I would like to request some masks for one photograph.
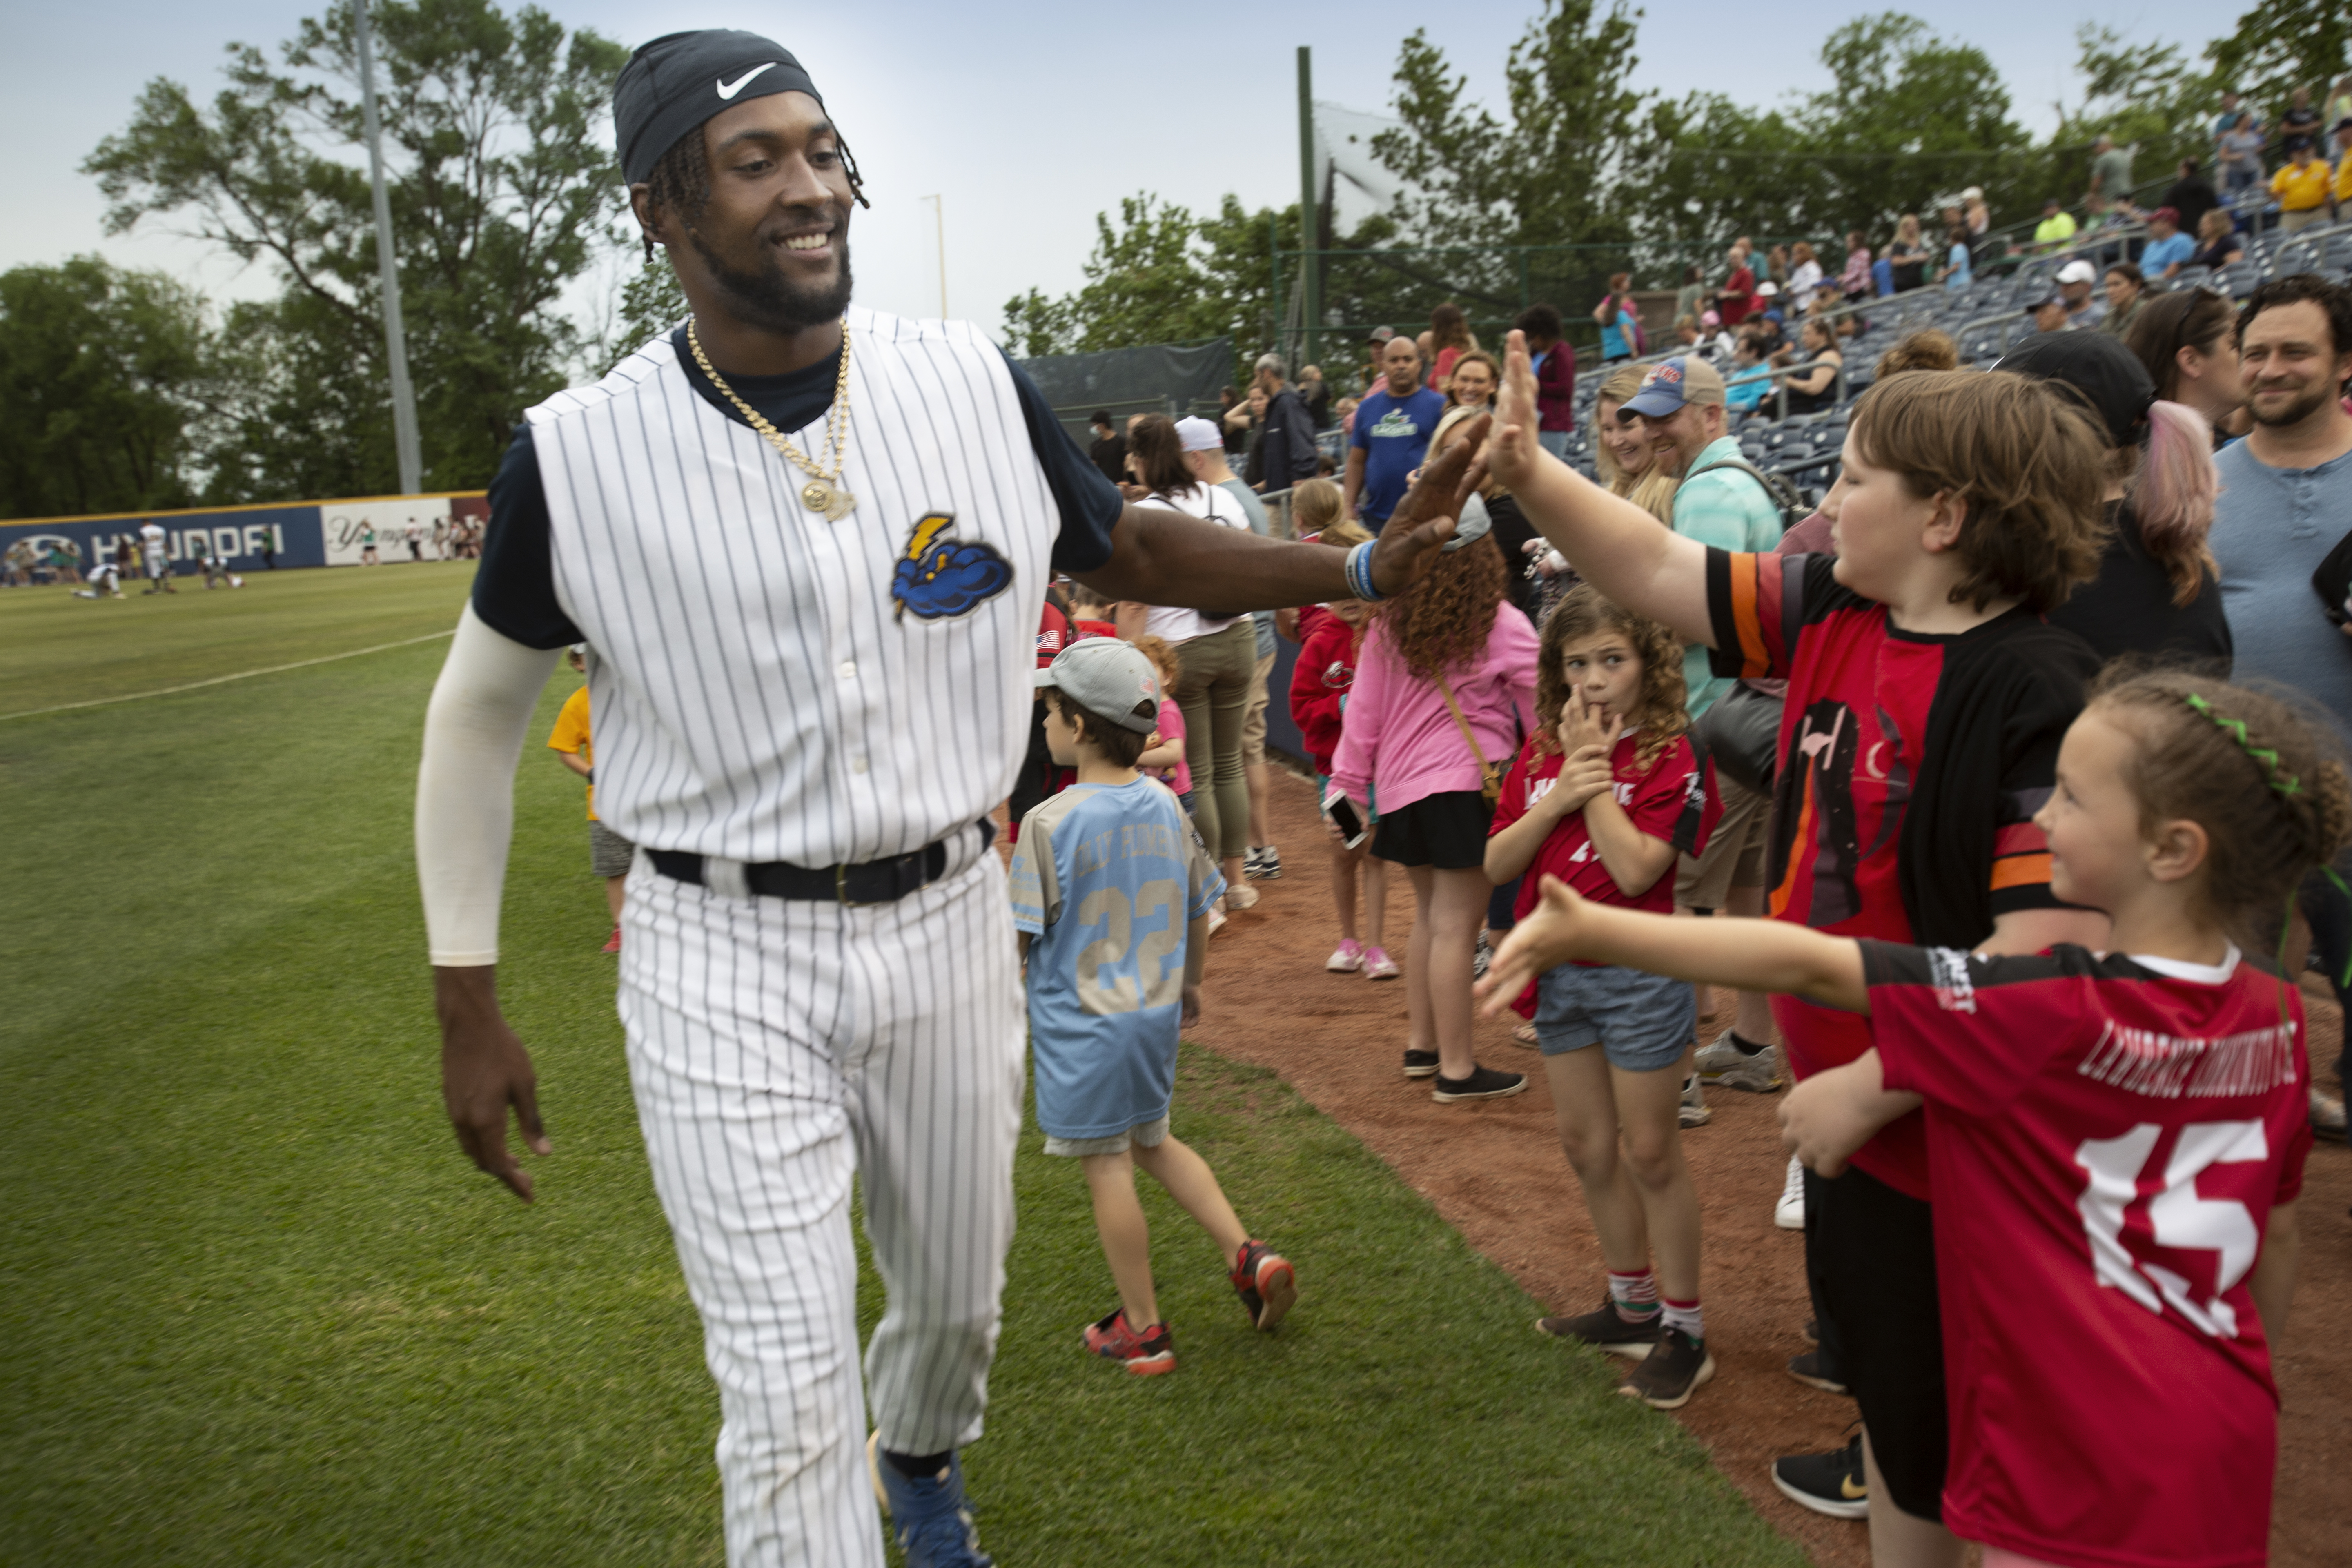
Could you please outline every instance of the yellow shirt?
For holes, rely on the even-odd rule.
[[[2321,206],[2327,199],[2331,170],[2324,161],[2315,158],[2301,167],[2292,163],[2282,166],[2273,177],[2269,188],[2280,200],[2283,211],[2293,212],[2308,210]]]
[[[2339,204],[2352,203],[2352,153],[2348,153],[2338,162],[2335,188],[2336,198]]]
[[[584,684],[567,699],[552,728],[547,743],[550,749],[578,755],[583,762],[593,767],[593,762],[590,731],[589,693]],[[593,806],[593,786],[592,783],[587,789],[587,818],[592,821],[598,820]]]
[[[2074,237],[2077,230],[2074,221],[2069,214],[2062,212],[2040,222],[2034,233],[2035,243],[2047,244],[2060,242]]]

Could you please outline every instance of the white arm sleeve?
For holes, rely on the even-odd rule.
[[[427,710],[415,818],[415,845],[431,963],[436,966],[478,966],[495,963],[502,886],[513,822],[513,781],[530,718],[562,650],[535,650],[497,633],[477,617],[469,603],[464,610]]]

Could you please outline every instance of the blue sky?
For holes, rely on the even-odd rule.
[[[885,0],[806,12],[723,4],[688,10],[635,0],[551,0],[557,16],[631,43],[687,26],[733,26],[767,33],[800,54],[856,150],[875,205],[854,220],[853,254],[863,303],[908,313],[938,314],[941,280],[929,195],[944,195],[948,310],[995,328],[1004,300],[1034,284],[1054,292],[1077,284],[1097,213],[1139,189],[1204,209],[1232,190],[1252,207],[1296,199],[1295,46],[1314,46],[1317,96],[1370,110],[1385,105],[1399,41],[1423,25],[1487,101],[1498,103],[1501,60],[1533,9],[1528,4],[1450,5],[1367,0],[1342,6],[1270,0],[1244,6],[1140,11],[1129,6],[1037,0],[1009,8]],[[268,276],[146,226],[127,237],[103,235],[101,197],[78,166],[100,139],[124,124],[145,81],[169,75],[207,99],[217,89],[222,45],[235,38],[275,48],[318,0],[215,0],[203,6],[127,0],[97,13],[8,0],[7,49],[0,59],[0,132],[19,150],[12,223],[0,231],[0,268],[96,250],[121,264],[168,269],[217,296],[269,292]],[[1879,6],[1786,7],[1653,0],[1642,23],[1636,83],[1676,94],[1698,88],[1760,104],[1827,85],[1815,54],[1832,26]],[[1917,8],[1941,32],[1985,49],[2008,81],[2019,117],[2040,129],[2081,91],[2070,69],[2076,26],[2092,20],[2198,50],[2240,7],[2148,0],[2124,12],[2078,0],[1977,0],[1957,16]]]

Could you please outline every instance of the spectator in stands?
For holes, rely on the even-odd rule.
[[[1673,327],[1676,347],[1685,353],[1698,353],[1702,331],[1697,319],[1694,314],[1677,317]]]
[[[1220,410],[1219,421],[1228,456],[1247,451],[1249,429],[1243,395],[1237,387],[1228,385],[1219,390]],[[1131,441],[1136,419],[1131,418],[1128,434]]]
[[[2336,173],[2333,195],[2338,220],[2345,216],[2345,209],[2352,206],[2352,113],[2335,121],[2333,132]]]
[[[1922,241],[1920,222],[1916,214],[1906,214],[1899,219],[1894,240],[1887,250],[1895,287],[1898,293],[1915,289],[1923,286],[1928,254]]]
[[[1126,479],[1125,469],[1127,444],[1118,432],[1108,410],[1097,410],[1092,416],[1090,425],[1095,437],[1089,448],[1089,458],[1101,472],[1115,485]]]
[[[2225,199],[2237,205],[2262,184],[2264,140],[2262,129],[2248,117],[2242,117],[2233,127],[2220,134],[2220,162]]]
[[[1661,463],[1644,425],[1618,418],[1620,407],[1640,391],[1645,370],[1631,365],[1617,368],[1601,383],[1593,406],[1596,482],[1648,510],[1662,522],[1671,525],[1673,495],[1679,483],[1671,467]]]
[[[2281,210],[2279,224],[2283,234],[2292,235],[2326,220],[2331,204],[2331,171],[2327,163],[2316,156],[2315,138],[2307,134],[2289,137],[2284,144],[2290,159],[2273,176],[2268,189],[2278,198]],[[2298,89],[2300,95],[2307,101],[2307,89]]]
[[[1801,310],[1810,311],[1814,289],[1823,278],[1823,271],[1813,247],[1808,242],[1799,240],[1789,252],[1790,268],[1785,287]]]
[[[2173,206],[2159,206],[2148,215],[2148,239],[2137,264],[2145,279],[2168,280],[2192,260],[2196,247],[2193,238],[2180,231],[2181,215]]]
[[[2069,302],[2064,293],[2054,287],[2027,308],[2035,331],[2045,332],[2071,331]]]
[[[1314,428],[1319,432],[1329,425],[1332,394],[1318,365],[1303,366],[1295,390],[1306,406]]]
[[[1843,298],[1850,302],[1857,302],[1870,297],[1872,290],[1871,278],[1872,254],[1864,233],[1857,229],[1849,232],[1846,237],[1847,253],[1845,265],[1839,280]]]
[[[2311,89],[2306,86],[2298,86],[2292,91],[2289,107],[2280,113],[2273,133],[2279,140],[2283,151],[2293,152],[2292,143],[2299,137],[2316,143],[2322,123],[2321,112],[2311,104]]]
[[[2241,95],[2232,90],[2222,93],[2220,110],[2211,125],[2211,134],[2218,147],[2222,137],[2247,123],[2252,117],[2242,109]]]
[[[1736,349],[1736,335],[1724,326],[1718,313],[1709,309],[1699,317],[1700,339],[1698,350],[1722,371],[1727,366]]]
[[[1768,278],[1757,285],[1757,308],[1761,320],[1769,323],[1773,330],[1772,336],[1776,342],[1780,337],[1786,317],[1779,285]]]
[[[2110,134],[2102,133],[2095,140],[2090,174],[2090,190],[2109,203],[2127,198],[2132,185],[2133,150],[2129,148],[2118,147]]]
[[[1459,306],[1447,301],[1433,309],[1430,328],[1421,334],[1419,342],[1428,371],[1426,385],[1434,392],[1445,393],[1454,362],[1464,353],[1478,349],[1477,337],[1470,331],[1465,316]]]
[[[1540,425],[1538,436],[1541,444],[1556,457],[1564,457],[1574,423],[1575,354],[1562,341],[1564,327],[1557,306],[1539,301],[1522,311],[1514,325],[1526,335],[1537,381]]]
[[[1593,309],[1591,316],[1601,327],[1601,354],[1603,365],[1612,365],[1633,359],[1639,352],[1638,308],[1631,291],[1632,274],[1621,271],[1611,276],[1607,294]]]
[[[2108,453],[2103,500],[2110,530],[2097,575],[2048,612],[2048,620],[2082,637],[2104,660],[2131,654],[2167,662],[2185,659],[2225,680],[2231,673],[2231,639],[2207,540],[2212,523],[2216,480],[2208,426],[2200,416],[2179,404],[2159,398],[2144,365],[2126,347],[2100,332],[2032,338],[2001,359],[1996,369],[2066,384],[2083,395],[2106,436]]]
[[[2033,242],[2037,248],[2045,251],[2055,250],[2073,239],[2076,232],[2076,226],[2073,217],[2064,211],[2061,198],[2052,195],[2042,203],[2042,216],[2033,233]]]
[[[2191,407],[2209,422],[2217,447],[2244,431],[2251,422],[2235,341],[2236,315],[2228,299],[2203,289],[2179,290],[2153,299],[2137,315],[2125,341],[2148,373],[2158,397]]]
[[[1971,186],[1962,192],[1963,215],[1972,255],[1980,259],[1982,251],[1992,244],[1990,209],[1980,187]]]
[[[1696,317],[1700,312],[1706,295],[1706,289],[1701,271],[1696,264],[1685,266],[1682,285],[1677,293],[1674,314],[1677,320],[1685,316]]]
[[[1964,225],[1955,225],[1947,229],[1943,282],[1948,291],[1957,292],[1967,289],[1973,282],[1972,256]]]
[[[2121,339],[2126,335],[2132,323],[2144,307],[2146,286],[2142,269],[2133,263],[2117,261],[2109,265],[2102,277],[2105,296],[2105,311],[2097,328],[2101,333]]]
[[[2055,275],[2058,287],[2066,302],[2068,325],[2074,330],[2089,330],[2098,326],[2106,312],[2105,302],[2095,296],[2095,286],[2098,274],[2091,261],[2078,258],[2065,263]]]
[[[2352,73],[2348,73],[2337,80],[2328,100],[2323,117],[2324,121],[2340,128],[2343,122],[2352,119]]]
[[[2216,271],[2242,260],[2244,256],[2243,242],[2231,214],[2227,207],[2216,207],[2204,214],[2199,227],[2200,248],[2191,262]]]
[[[1774,246],[1768,254],[1763,276],[1779,286],[1785,292],[1789,282],[1790,263],[1788,248],[1784,246]]]
[[[1344,483],[1345,511],[1376,535],[1409,489],[1409,476],[1422,465],[1431,436],[1444,409],[1444,398],[1422,385],[1422,361],[1415,342],[1399,336],[1388,341],[1382,356],[1383,384],[1360,404],[1349,445]]]
[[[1254,380],[1244,397],[1244,403],[1228,414],[1226,423],[1228,432],[1237,421],[1244,433],[1244,456],[1242,472],[1247,483],[1254,487],[1263,487],[1265,453],[1262,428],[1269,399],[1265,388]]]
[[[2174,225],[2180,232],[2193,237],[2198,233],[2205,214],[2221,205],[2221,199],[2211,184],[2201,176],[2198,161],[2185,158],[2179,165],[2179,177],[2163,197],[2159,210],[2168,208],[2175,213]],[[2145,271],[2147,265],[2144,258],[2142,263]]]
[[[1254,455],[1260,471],[1253,484],[1263,491],[1286,490],[1297,479],[1315,478],[1318,451],[1315,437],[1316,421],[1299,393],[1286,385],[1286,363],[1278,354],[1267,353],[1255,361],[1254,393],[1264,395],[1264,411],[1257,423],[1258,440]]]
[[[1752,414],[1773,387],[1762,338],[1754,332],[1743,332],[1736,342],[1732,372],[1727,379],[1727,409]]]
[[[1726,327],[1738,327],[1745,321],[1751,309],[1755,294],[1756,279],[1747,261],[1748,252],[1736,243],[1727,254],[1728,272],[1717,295],[1717,309]]]
[[[1906,334],[1883,353],[1874,367],[1874,384],[1891,375],[1915,370],[1955,370],[1959,364],[1957,344],[1948,333],[1933,328],[1917,330]]]
[[[1803,367],[1783,379],[1789,414],[1813,414],[1836,405],[1843,357],[1832,329],[1824,321],[1808,320],[1800,330],[1801,360],[1797,363]]]

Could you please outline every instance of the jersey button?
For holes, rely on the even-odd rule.
[[[845,660],[839,665],[838,673],[841,679],[851,679],[856,678],[857,668],[855,660]]]
[[[849,764],[851,772],[855,774],[863,775],[867,772],[867,760],[860,756],[852,758]]]

